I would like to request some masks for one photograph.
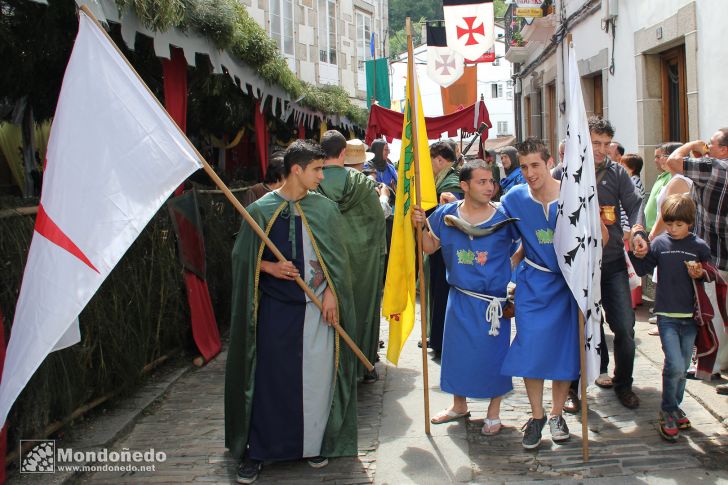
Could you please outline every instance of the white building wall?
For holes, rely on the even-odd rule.
[[[641,142],[640,138],[656,138],[654,120],[644,120],[638,107],[639,103],[660,102],[653,94],[651,100],[637,87],[648,76],[654,76],[654,69],[646,75],[638,66],[642,48],[636,44],[636,38],[640,35],[654,43],[655,47],[647,50],[645,54],[654,54],[682,43],[686,46],[686,75],[697,80],[692,88],[688,86],[688,96],[698,100],[694,106],[688,106],[690,137],[708,138],[719,127],[728,126],[723,107],[728,105],[728,91],[725,87],[728,76],[728,49],[722,38],[728,21],[728,0],[608,0],[617,3],[616,37],[612,48],[612,32],[607,33],[603,28],[603,11],[598,11],[571,28],[575,48],[581,75],[593,75],[596,69],[603,68],[604,112],[616,128],[615,140],[620,141],[627,150],[650,154],[654,142]],[[544,61],[523,81],[523,95],[534,94],[530,81],[552,71],[555,64],[561,62],[559,49]],[[662,27],[665,38],[685,30],[686,25],[676,25],[675,16],[692,10],[696,13],[694,30],[678,34],[673,41],[658,41],[657,27]],[[585,0],[557,0],[557,16],[563,3],[567,18],[589,1]],[[544,47],[539,45],[521,65],[522,69],[538,58]],[[559,137],[564,137],[564,115],[559,115]],[[568,79],[558,79],[557,83],[563,83],[564,89],[568,89]],[[525,129],[525,105],[521,111],[521,121]],[[564,98],[564,91],[559,90],[559,101]],[[614,72],[610,74],[609,67],[613,63]],[[681,16],[679,21],[693,14]],[[646,82],[660,82],[652,78]],[[590,94],[585,88],[585,98]],[[585,100],[587,107],[592,100]]]
[[[290,67],[300,79],[318,86],[330,84],[338,85],[345,89],[351,97],[364,102],[366,94],[357,81],[360,76],[356,45],[356,11],[362,11],[372,16],[372,29],[375,33],[377,57],[387,56],[389,43],[385,43],[387,52],[382,52],[382,34],[388,31],[388,0],[338,0],[336,8],[337,25],[336,40],[337,64],[320,63],[319,52],[319,43],[322,36],[319,32],[318,15],[318,0],[293,0],[294,55],[285,56]],[[252,18],[270,34],[269,0],[242,0]],[[369,60],[369,49],[366,48],[366,59]]]
[[[728,3],[724,0],[699,0],[696,4],[696,12],[698,27],[698,56],[697,60],[698,72],[698,87],[700,93],[705,93],[699,96],[699,136],[706,141],[719,128],[728,126],[728,116],[725,111],[728,106],[728,48],[726,42],[726,29],[728,25]]]

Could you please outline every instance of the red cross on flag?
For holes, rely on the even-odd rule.
[[[494,42],[494,9],[492,0],[443,0],[443,8],[448,47],[459,53],[466,59],[477,59],[490,49]]]
[[[462,76],[464,68],[464,61],[462,56],[448,47],[440,47],[428,45],[428,60],[427,71],[428,77],[438,84],[442,87],[447,87],[451,85],[455,82]]]

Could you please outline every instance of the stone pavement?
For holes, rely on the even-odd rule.
[[[468,421],[431,427],[431,437],[423,436],[422,385],[418,370],[420,359],[414,340],[409,340],[399,368],[389,368],[383,403],[383,416],[377,465],[376,482],[385,484],[466,482],[487,483],[546,481],[561,483],[568,481],[603,483],[728,483],[728,431],[721,423],[728,415],[728,399],[715,393],[713,383],[690,381],[682,407],[693,422],[693,429],[684,433],[678,443],[670,444],[661,439],[657,431],[657,413],[660,401],[662,355],[659,337],[646,335],[653,326],[647,323],[646,306],[639,309],[636,333],[638,349],[635,365],[635,389],[642,401],[640,408],[631,411],[619,404],[612,391],[594,387],[588,390],[590,461],[583,463],[581,424],[577,417],[565,415],[573,438],[565,444],[557,445],[550,441],[547,426],[540,450],[528,452],[522,449],[520,427],[528,418],[530,409],[522,380],[514,379],[514,391],[507,395],[502,405],[501,415],[505,428],[495,438],[480,435],[488,400],[471,400],[469,405],[472,416]],[[433,361],[430,366],[431,414],[450,405],[451,397],[439,390],[439,367]],[[550,390],[544,392],[548,410]],[[609,348],[612,349],[612,336],[608,335]],[[714,407],[704,407],[708,400]]]
[[[431,436],[424,435],[420,352],[416,345],[417,327],[407,342],[398,367],[382,363],[377,364],[381,379],[376,384],[359,386],[359,456],[331,460],[329,466],[315,471],[302,462],[271,464],[264,468],[258,483],[306,484],[313,483],[347,484],[374,483],[386,484],[497,483],[566,482],[611,484],[634,483],[728,483],[728,429],[720,422],[728,418],[728,397],[715,395],[713,384],[690,380],[683,407],[693,423],[693,429],[682,434],[678,443],[668,444],[658,436],[656,420],[660,394],[661,351],[658,337],[647,335],[646,308],[642,308],[637,326],[638,352],[635,364],[635,388],[643,402],[635,412],[619,405],[612,391],[594,387],[588,391],[590,460],[584,464],[581,454],[581,426],[576,416],[566,416],[573,437],[565,445],[552,444],[546,427],[540,450],[528,452],[522,449],[520,427],[528,418],[529,407],[522,381],[514,378],[515,390],[504,398],[501,414],[505,427],[499,435],[487,438],[479,433],[487,403],[486,399],[469,401],[472,419],[431,427]],[[223,391],[225,352],[205,367],[181,373],[156,401],[140,411],[135,423],[120,430],[116,439],[104,444],[111,450],[163,450],[167,457],[153,472],[102,472],[66,475],[69,483],[233,483],[236,465],[224,448]],[[429,363],[431,414],[446,407],[452,398],[439,390],[439,366],[430,353]],[[10,483],[50,483],[41,477],[32,477],[11,478]],[[99,416],[99,426],[103,427],[104,416]],[[547,407],[550,390],[545,392]]]

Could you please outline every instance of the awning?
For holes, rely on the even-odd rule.
[[[134,51],[136,34],[141,34],[153,39],[155,53],[159,58],[171,59],[171,47],[177,47],[183,50],[188,65],[195,66],[195,56],[199,53],[208,57],[215,74],[228,74],[234,82],[239,81],[243,92],[249,92],[264,105],[269,96],[272,102],[272,112],[285,122],[292,116],[296,124],[303,122],[310,129],[314,128],[316,119],[325,120],[328,124],[352,129],[356,126],[345,116],[323,114],[299,105],[279,86],[272,86],[264,80],[249,66],[234,58],[226,51],[220,50],[206,38],[189,32],[184,32],[175,28],[165,32],[154,31],[147,28],[130,8],[126,8],[120,13],[114,0],[76,0],[78,6],[86,5],[100,22],[111,22],[120,24],[122,37],[128,48]]]

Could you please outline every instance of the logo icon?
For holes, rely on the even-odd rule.
[[[55,473],[55,440],[20,440],[21,451],[29,443],[33,444],[29,450],[20,454],[20,473]]]

